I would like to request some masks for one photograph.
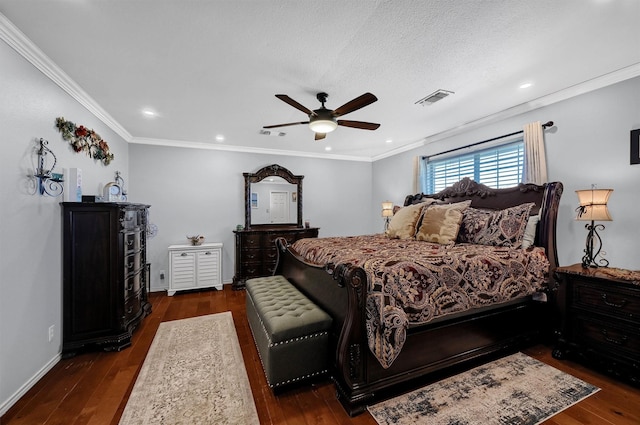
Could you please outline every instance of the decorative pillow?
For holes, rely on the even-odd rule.
[[[386,232],[387,237],[393,239],[410,239],[414,238],[416,231],[416,227],[424,208],[430,204],[430,202],[425,202],[408,206],[399,209],[391,219]]]
[[[458,242],[464,242],[483,245],[504,246],[516,248],[521,248],[525,230],[530,211],[535,204],[533,203],[528,203],[502,210],[481,210],[473,208],[467,208],[464,213],[458,236]]]
[[[437,204],[429,205],[423,214],[421,223],[416,234],[416,239],[435,243],[444,244],[455,243],[463,216],[463,212],[470,205],[471,200],[462,202],[450,204]]]
[[[528,248],[534,244],[536,233],[537,225],[540,219],[540,214],[529,216],[526,226],[522,242],[522,249]]]

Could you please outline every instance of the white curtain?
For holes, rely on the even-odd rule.
[[[524,170],[523,183],[534,183],[540,185],[547,182],[547,169],[543,127],[539,121],[524,125]]]
[[[421,158],[420,156],[416,156],[415,158],[414,156],[413,169],[413,182],[412,193],[415,194],[422,192],[421,187],[420,181],[421,175]]]

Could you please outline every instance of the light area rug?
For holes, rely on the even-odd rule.
[[[379,424],[479,425],[538,424],[598,391],[596,387],[521,353],[516,353],[395,398],[367,407],[371,414]]]
[[[164,424],[168,425],[227,424],[259,424],[259,421],[233,320],[231,312],[215,314],[161,323],[154,338],[121,418],[120,425],[137,425]]]

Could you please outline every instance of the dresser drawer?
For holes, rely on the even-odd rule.
[[[139,271],[142,265],[140,252],[136,252],[138,253],[131,254],[125,257],[124,270],[125,276],[130,275]]]
[[[243,263],[248,262],[255,262],[260,263],[262,259],[262,256],[263,250],[259,249],[242,249],[241,251],[242,261]]]
[[[640,358],[640,339],[639,330],[635,330],[629,327],[621,326],[619,322],[614,323],[583,316],[578,316],[574,318],[572,325],[575,342],[587,344],[597,350],[602,351],[607,353],[614,352],[632,359],[636,359]]]
[[[141,239],[139,230],[132,232],[125,232],[124,237],[124,243],[125,253],[135,252],[140,251],[141,247]]]
[[[601,284],[593,283],[587,280],[575,281],[573,292],[573,306],[591,311],[620,317],[629,320],[635,320],[640,322],[640,290],[629,289],[618,286],[614,287]]]
[[[137,292],[132,296],[127,298],[125,304],[125,308],[124,312],[125,322],[126,323],[136,318],[141,310],[141,302],[142,304],[141,292]]]
[[[136,228],[138,225],[138,211],[131,209],[124,209],[121,214],[122,214],[121,221],[122,228],[128,230]]]
[[[258,248],[262,246],[262,235],[258,234],[247,234],[242,236],[240,243],[242,249],[253,249]]]
[[[141,276],[142,278],[140,271],[134,275],[129,277],[125,281],[125,299],[126,299],[132,296],[136,293],[139,292],[142,286],[141,281]]]

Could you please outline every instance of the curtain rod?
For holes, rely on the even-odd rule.
[[[432,155],[428,156],[422,156],[422,159],[429,158],[449,153],[468,148],[472,147],[497,140],[519,134],[524,133],[524,129],[519,131],[503,135],[485,140],[477,142],[464,146],[452,149]],[[549,121],[543,125],[542,123],[542,128],[545,129],[554,125],[554,121]]]

